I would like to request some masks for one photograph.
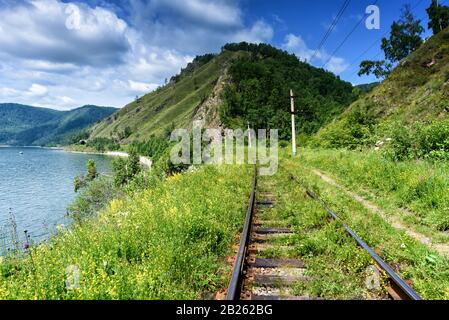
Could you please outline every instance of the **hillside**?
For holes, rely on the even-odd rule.
[[[189,128],[194,120],[202,120],[206,127],[231,127],[246,128],[247,122],[256,128],[279,128],[281,138],[286,139],[290,136],[289,122],[290,116],[289,90],[293,89],[298,98],[300,132],[312,133],[341,113],[355,98],[352,85],[341,80],[333,74],[299,61],[297,57],[286,52],[264,44],[257,45],[241,43],[225,45],[220,54],[199,56],[178,75],[173,77],[167,85],[132,102],[116,113],[92,128],[90,139],[103,138],[111,139],[122,144],[149,139],[153,135],[158,136],[165,135],[174,128]]]
[[[0,144],[21,145],[54,145],[67,143],[69,136],[79,131],[88,127],[94,123],[99,121],[115,112],[115,108],[92,106],[90,105],[68,111],[60,111],[17,104],[0,104]]]
[[[109,138],[125,143],[130,141],[147,139],[154,135],[160,136],[175,127],[181,128],[189,126],[194,118],[199,118],[198,111],[208,103],[212,109],[217,107],[210,101],[214,99],[212,92],[226,79],[226,72],[231,60],[237,56],[228,52],[219,56],[207,55],[198,57],[182,71],[179,75],[172,77],[169,83],[163,87],[132,102],[114,114],[93,127],[91,138]],[[220,122],[215,114],[207,118],[208,123],[216,123]]]
[[[388,78],[370,93],[363,96],[355,102],[335,121],[320,131],[317,136],[316,144],[326,147],[356,147],[362,145],[374,145],[376,141],[396,135],[398,130],[406,128],[412,128],[419,123],[426,125],[433,123],[437,129],[435,122],[442,123],[449,118],[449,29],[446,29],[425,42],[422,46],[407,58],[392,72]]]

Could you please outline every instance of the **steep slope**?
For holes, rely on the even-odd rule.
[[[0,104],[0,144],[25,145],[49,145],[62,144],[66,143],[69,136],[101,120],[115,112],[115,108],[92,106],[90,105],[68,111],[61,111],[16,104]]]
[[[351,105],[337,120],[321,130],[316,137],[317,144],[327,147],[355,147],[359,145],[374,143],[378,140],[390,136],[393,130],[402,127],[410,127],[418,122],[425,123],[449,119],[449,28],[428,40],[416,51],[403,61],[399,65],[388,78],[370,93],[363,96]]]
[[[153,135],[162,135],[174,128],[190,128],[193,118],[200,119],[200,114],[209,114],[209,108],[216,109],[220,101],[212,102],[214,91],[218,97],[220,89],[216,89],[225,80],[223,76],[231,61],[238,55],[230,52],[218,56],[208,55],[198,57],[182,71],[180,75],[172,77],[169,83],[153,92],[146,95],[129,104],[119,111],[92,128],[91,138],[110,138],[125,143],[136,140],[144,140],[149,138]],[[219,123],[215,114],[214,119],[208,117],[208,123]]]
[[[90,139],[101,138],[111,139],[122,144],[149,139],[153,135],[158,136],[166,134],[175,128],[189,128],[194,120],[202,120],[206,127],[231,127],[246,128],[248,122],[255,128],[272,128],[280,129],[281,138],[290,138],[290,109],[289,90],[293,89],[298,97],[298,114],[301,132],[312,133],[341,113],[355,98],[352,85],[341,80],[333,74],[299,61],[297,57],[286,52],[265,44],[258,45],[245,43],[225,45],[220,54],[199,56],[177,76],[173,77],[168,84],[151,93],[144,96],[129,104],[112,116],[93,127]]]

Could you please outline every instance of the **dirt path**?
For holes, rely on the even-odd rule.
[[[433,243],[433,239],[421,233],[415,231],[404,225],[398,217],[391,216],[381,209],[378,206],[344,187],[327,175],[317,169],[313,169],[312,172],[318,176],[327,183],[340,189],[355,200],[361,204],[367,209],[375,213],[381,217],[395,228],[399,230],[403,231],[409,236],[444,256],[449,257],[449,245],[445,244],[437,243]]]

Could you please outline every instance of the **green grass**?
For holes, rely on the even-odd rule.
[[[294,258],[303,260],[306,268],[306,275],[311,280],[298,282],[292,289],[294,295],[316,298],[349,300],[354,298],[365,299],[378,299],[386,295],[383,288],[371,291],[366,288],[365,283],[367,276],[366,270],[373,263],[366,252],[359,248],[338,223],[332,221],[326,211],[319,205],[307,196],[303,190],[290,178],[288,172],[282,169],[273,177],[260,177],[259,192],[267,191],[276,193],[277,204],[273,209],[265,209],[258,213],[258,219],[268,221],[282,221],[293,229],[294,234],[281,236],[270,239],[268,243],[274,245],[273,249],[265,250],[257,255],[261,257],[272,258]]]
[[[175,128],[186,128],[190,126],[197,107],[199,107],[204,97],[209,97],[219,78],[223,74],[223,69],[230,59],[237,55],[236,53],[227,52],[218,56],[211,61],[182,75],[177,83],[171,83],[155,91],[142,97],[137,101],[131,103],[112,116],[93,127],[91,138],[100,137],[104,137],[108,138],[115,137],[127,127],[131,129],[132,134],[124,142],[148,140],[153,135],[159,136],[165,134],[165,130],[172,129],[173,124]]]
[[[0,299],[200,299],[206,291],[217,292],[227,285],[230,268],[226,263],[226,257],[231,254],[231,248],[236,236],[241,231],[251,184],[251,170],[245,167],[225,166],[221,167],[203,167],[187,173],[169,178],[152,189],[139,192],[124,200],[114,200],[98,217],[59,234],[48,243],[31,249],[29,256],[21,259],[4,259],[0,264]],[[79,289],[67,290],[65,282],[68,278],[67,269],[75,265],[80,271]]]
[[[447,213],[449,206],[449,167],[446,162],[413,161],[393,162],[385,158],[377,152],[369,152],[322,150],[302,150],[301,152],[301,161],[308,166],[322,170],[339,180],[342,184],[369,199],[379,204],[392,214],[402,217],[404,221],[424,232],[437,237],[441,241],[449,241],[449,236],[444,232],[449,230],[449,217]]]
[[[320,130],[316,137],[315,143],[320,146],[337,148],[344,147],[356,147],[362,145],[372,145],[380,139],[391,137],[391,131],[399,126],[410,126],[418,122],[429,122],[437,120],[448,119],[449,115],[444,109],[448,107],[449,91],[448,73],[449,69],[449,27],[424,43],[421,47],[408,57],[393,71],[391,75],[370,93],[361,97],[333,122]],[[432,61],[436,62],[432,67],[426,67]]]
[[[403,278],[412,280],[414,289],[425,299],[449,299],[449,263],[448,259],[431,250],[426,246],[411,238],[402,231],[397,230],[375,213],[367,209],[361,204],[350,197],[343,191],[330,185],[311,172],[310,163],[310,158],[317,154],[321,155],[320,160],[328,159],[329,165],[335,168],[344,168],[344,159],[349,157],[346,152],[338,161],[327,153],[325,157],[323,152],[303,152],[299,159],[285,161],[284,165],[302,179],[339,214],[343,221],[356,231],[362,239],[376,251],[388,263],[395,268]],[[312,252],[313,257],[324,250],[332,243],[341,240],[332,235],[331,229],[324,232],[320,227],[325,220],[317,218],[304,224],[304,228],[312,229],[312,235],[308,234],[305,244],[304,252]],[[340,261],[340,255],[345,256],[344,248],[335,247],[332,251],[336,262]],[[323,278],[331,272],[329,268],[322,267]],[[345,178],[354,177],[354,173],[349,168]],[[358,162],[354,162],[354,166],[363,162],[363,157],[359,153]],[[370,182],[370,173],[365,171],[366,180]],[[391,176],[401,180],[401,174]],[[316,260],[318,270],[322,261]],[[337,282],[340,275],[336,275]],[[326,225],[325,229],[332,228]],[[319,227],[317,235],[315,230]]]

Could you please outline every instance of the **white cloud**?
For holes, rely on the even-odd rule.
[[[233,42],[239,42],[243,41],[257,43],[266,42],[272,39],[274,31],[273,31],[272,27],[263,21],[259,20],[250,28],[239,31],[233,38]]]
[[[17,90],[12,88],[2,87],[4,88],[0,88],[0,96],[7,97],[15,97],[21,93]]]
[[[137,92],[138,93],[142,93],[149,92],[157,88],[159,86],[156,84],[149,84],[130,80],[128,81],[129,85],[129,88],[133,91]]]
[[[40,97],[44,96],[48,93],[48,89],[44,86],[39,84],[32,84],[31,86],[25,94],[31,97]]]
[[[50,61],[56,63],[70,63],[78,65],[111,65],[121,62],[125,53],[130,49],[126,37],[126,23],[110,12],[98,7],[93,9],[81,4],[66,4],[53,0],[36,0],[29,3],[1,9],[0,27],[5,31],[0,34],[0,46],[2,51],[18,58]],[[65,24],[72,19],[72,11],[64,11],[68,8],[76,8],[79,17],[78,28],[68,29]]]
[[[59,0],[25,0],[0,6],[0,98],[0,102],[13,102],[64,109],[90,104],[107,105],[121,107],[132,101],[135,95],[149,92],[177,73],[198,54],[217,51],[224,43],[237,41],[258,42],[270,41],[273,36],[273,28],[261,19],[252,25],[245,25],[238,0],[154,0],[150,1],[132,0],[125,6],[127,21],[120,19],[114,11],[119,8],[111,3],[92,0],[93,6],[77,2],[66,3]]]
[[[170,10],[172,14],[175,13],[192,22],[218,27],[229,27],[242,26],[241,10],[228,1],[214,1],[213,2],[205,0],[172,0],[168,1],[164,0],[153,0],[148,3],[148,6],[155,11],[158,9],[166,9]]]
[[[345,71],[349,66],[349,65],[344,58],[332,56],[325,51],[321,50],[317,51],[310,48],[308,46],[300,35],[288,34],[285,38],[283,48],[288,51],[295,54],[297,57],[310,63],[319,65],[321,67],[325,63],[327,64],[323,67],[336,74],[339,74]]]

